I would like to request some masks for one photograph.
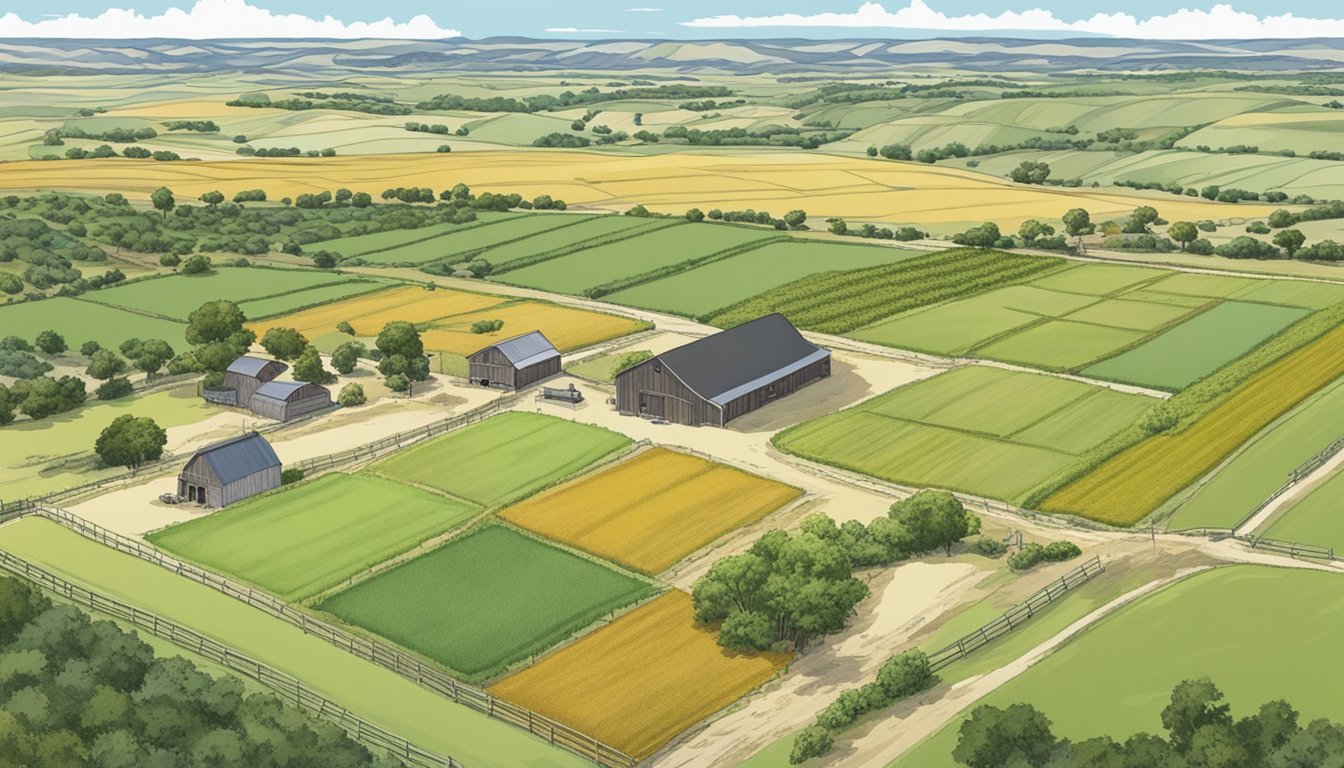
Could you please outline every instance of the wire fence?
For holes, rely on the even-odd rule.
[[[352,633],[312,616],[265,592],[233,581],[170,556],[141,540],[124,536],[58,508],[42,506],[8,516],[37,516],[57,523],[95,541],[159,566],[245,603],[367,661],[372,662],[443,696],[488,716],[524,729],[553,745],[574,753],[606,768],[632,768],[637,761],[627,754],[590,736],[540,714],[500,699],[485,691],[460,682],[446,673],[392,646]]]
[[[929,655],[931,669],[938,671],[998,638],[1014,630],[1032,618],[1037,612],[1106,570],[1098,555],[1011,608],[1001,616],[988,624]]]
[[[462,768],[462,763],[423,748],[364,719],[326,698],[296,678],[252,658],[232,648],[173,621],[80,586],[53,574],[0,549],[0,567],[76,604],[115,618],[210,660],[244,677],[254,680],[275,692],[285,701],[339,727],[354,739],[367,747],[389,753],[407,765],[416,768]]]

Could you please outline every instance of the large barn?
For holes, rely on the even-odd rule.
[[[281,463],[271,446],[259,433],[251,432],[242,436],[210,445],[197,451],[184,467],[179,476],[178,494],[189,501],[209,507],[222,507],[281,486]]]
[[[330,391],[324,387],[308,382],[270,381],[257,388],[248,404],[249,409],[257,415],[283,422],[293,420],[331,406],[332,402]]]
[[[547,338],[539,331],[533,331],[497,343],[484,348],[469,356],[469,377],[472,383],[493,387],[516,390],[556,374],[561,370],[561,355]]]
[[[731,421],[831,374],[831,353],[808,342],[782,314],[771,314],[682,346],[624,370],[616,376],[616,405],[620,413],[665,419],[679,424],[725,426]]]
[[[228,366],[224,374],[224,389],[233,391],[233,402],[225,404],[247,407],[256,391],[264,384],[273,380],[288,369],[287,365],[279,361],[249,356],[241,356]]]

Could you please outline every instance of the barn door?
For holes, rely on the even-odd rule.
[[[647,394],[642,396],[642,407],[643,413],[649,416],[662,419],[665,415],[665,398],[660,395]]]

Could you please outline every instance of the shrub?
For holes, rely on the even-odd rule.
[[[365,356],[368,350],[362,342],[356,341],[347,341],[338,346],[333,352],[331,357],[333,368],[341,374],[348,374],[354,371],[359,358]]]
[[[400,373],[396,373],[386,377],[385,382],[389,389],[395,392],[405,392],[409,390],[410,386],[410,378],[404,374]]]
[[[1007,550],[1007,545],[998,539],[987,537],[981,537],[975,543],[974,548],[977,553],[990,558],[997,558],[1003,556]]]
[[[353,336],[356,333],[353,327],[348,321],[341,321],[336,324],[336,331]]]
[[[1058,562],[1071,559],[1080,556],[1082,553],[1080,548],[1075,544],[1066,540],[1062,540],[1049,543],[1045,546],[1043,554],[1045,560],[1052,562]]]
[[[87,341],[82,344],[79,351],[81,356],[88,357],[101,349],[101,345],[96,341]]]
[[[795,738],[792,750],[789,757],[790,764],[797,765],[825,754],[832,748],[834,741],[833,737],[827,729],[819,725],[813,725],[798,733]]]
[[[35,379],[52,370],[52,366],[28,352],[7,350],[0,350],[0,375],[8,376],[19,379]]]
[[[1270,259],[1279,258],[1280,252],[1278,248],[1271,244],[1246,236],[1240,236],[1230,241],[1214,248],[1214,254],[1227,258],[1238,259]]]
[[[337,401],[343,407],[354,407],[365,404],[367,401],[364,389],[361,384],[355,383],[349,383],[342,388],[338,395]]]
[[[202,254],[196,254],[191,256],[182,262],[179,267],[180,274],[187,275],[192,275],[208,273],[212,270],[213,266],[210,258]]]
[[[1246,226],[1245,231],[1252,234],[1269,234],[1271,230],[1267,223],[1256,221]]]
[[[64,337],[52,330],[44,330],[38,334],[35,340],[36,347],[44,353],[50,355],[57,355],[69,349],[64,338]]]
[[[281,480],[283,485],[287,485],[295,483],[303,479],[305,475],[305,470],[298,468],[282,469]]]
[[[1081,555],[1081,549],[1075,544],[1065,540],[1060,540],[1043,546],[1037,543],[1028,543],[1023,548],[1009,556],[1008,563],[1011,569],[1017,571],[1027,570],[1042,562],[1059,562],[1071,559]]]
[[[98,387],[96,391],[96,395],[99,400],[113,400],[128,396],[133,393],[133,387],[130,381],[125,378],[114,378],[105,382]]]
[[[474,334],[484,334],[499,331],[503,326],[505,321],[498,319],[491,320],[479,320],[472,323],[470,331]]]
[[[204,376],[203,381],[203,388],[210,390],[219,390],[224,388],[224,374],[220,371],[211,371]]]

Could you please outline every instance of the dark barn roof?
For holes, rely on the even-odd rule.
[[[329,396],[329,391],[318,385],[307,382],[271,381],[259,386],[253,396],[270,399],[280,402],[288,402],[301,395],[308,396],[318,396],[324,394]]]
[[[538,330],[527,333],[502,341],[477,351],[472,357],[492,348],[497,349],[510,361],[515,368],[521,369],[554,357],[558,357],[559,353],[550,341]]]
[[[226,372],[255,378],[262,374],[268,366],[280,366],[277,375],[287,369],[286,365],[278,361],[248,356],[241,356],[227,367]]]
[[[826,357],[829,352],[808,342],[784,316],[776,312],[682,346],[657,356],[682,382],[705,399],[721,405]]]
[[[271,446],[259,433],[252,432],[242,436],[214,444],[198,450],[195,456],[205,460],[222,485],[226,485],[265,469],[278,466],[281,462]]]

